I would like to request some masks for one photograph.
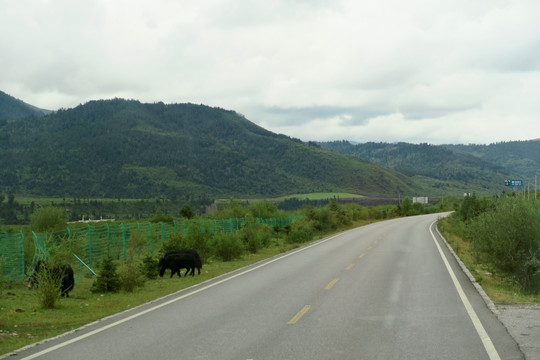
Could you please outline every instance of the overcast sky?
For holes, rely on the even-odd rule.
[[[349,1],[295,0],[195,0],[0,0],[0,90],[33,105],[50,110],[73,107],[97,99],[123,98],[151,102],[204,104],[237,111],[253,122],[269,130],[307,141],[351,140],[361,142],[466,143],[487,144],[500,141],[540,139],[540,0],[353,0]]]

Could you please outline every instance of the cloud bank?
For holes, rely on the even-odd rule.
[[[540,138],[540,26],[540,1],[428,1],[420,0],[346,1],[263,1],[231,0],[213,1],[157,0],[153,1],[57,0],[9,0],[0,2],[1,90],[33,105],[51,110],[70,107],[92,100],[119,97],[149,102],[160,101],[171,103],[192,102],[234,110],[269,130],[305,140],[399,141],[438,143],[488,143],[502,141]]]

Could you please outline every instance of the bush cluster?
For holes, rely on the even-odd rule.
[[[129,246],[125,254],[111,253],[98,264],[97,275],[91,290],[98,293],[125,291],[130,292],[143,285],[149,279],[156,279],[158,275],[158,259],[171,251],[183,249],[196,249],[204,263],[212,259],[223,261],[229,261],[240,258],[247,253],[257,253],[267,247],[282,244],[292,244],[297,245],[311,241],[316,236],[347,227],[359,220],[376,219],[386,217],[393,212],[392,207],[383,210],[370,207],[362,207],[356,204],[341,205],[336,201],[330,201],[326,206],[320,207],[307,206],[301,210],[297,219],[285,226],[277,224],[272,227],[262,223],[259,219],[286,217],[291,215],[280,210],[272,202],[262,201],[246,205],[232,199],[213,217],[217,219],[233,217],[245,219],[241,229],[231,233],[217,233],[208,228],[208,222],[196,219],[190,220],[186,233],[171,235],[166,241],[154,243],[149,250],[143,230],[130,232]],[[55,248],[58,255],[69,263],[73,249],[77,247],[77,252],[82,253],[82,246],[72,239],[68,242],[61,239],[51,239],[55,244],[48,244],[47,248]],[[165,221],[170,217],[158,211],[151,221]],[[56,221],[48,220],[46,222],[52,227]],[[47,210],[47,220],[52,212]]]
[[[517,283],[527,293],[537,293],[540,289],[540,213],[535,203],[513,196],[504,196],[498,199],[478,199],[473,196],[468,196],[454,216],[466,224],[464,236],[472,245],[478,261],[489,264],[496,270],[513,275]]]

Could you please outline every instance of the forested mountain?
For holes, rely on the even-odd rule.
[[[472,155],[489,162],[503,167],[508,170],[509,175],[519,176],[533,184],[535,176],[540,174],[540,139],[535,140],[503,142],[486,145],[443,145],[448,149],[457,153]]]
[[[455,189],[462,189],[468,192],[476,192],[480,194],[490,194],[499,193],[504,190],[504,180],[518,175],[500,165],[475,156],[471,153],[451,151],[451,147],[440,146],[425,144],[395,143],[374,143],[352,144],[346,141],[318,143],[322,147],[346,154],[353,155],[370,160],[384,167],[390,168],[409,176],[422,183],[429,188],[438,189],[443,192]]]
[[[76,197],[151,198],[155,197],[184,198],[227,196],[275,196],[296,193],[331,191],[345,191],[368,195],[390,195],[415,193],[419,189],[406,176],[359,158],[347,156],[265,130],[233,111],[192,104],[145,104],[132,100],[95,100],[71,109],[57,111],[42,117],[32,116],[17,120],[0,123],[0,191],[6,193],[47,196]]]
[[[0,92],[0,122],[7,120],[14,120],[23,118],[29,116],[33,115],[40,116],[50,113],[50,111],[38,108],[34,106],[30,105],[7,94],[1,91]]]

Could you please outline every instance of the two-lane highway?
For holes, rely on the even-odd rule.
[[[522,354],[504,327],[490,311],[448,251],[434,229],[434,223],[439,215],[426,215],[384,221],[341,233],[312,244],[199,285],[139,308],[105,320],[49,342],[21,351],[9,359],[168,359],[463,359],[523,359]]]

